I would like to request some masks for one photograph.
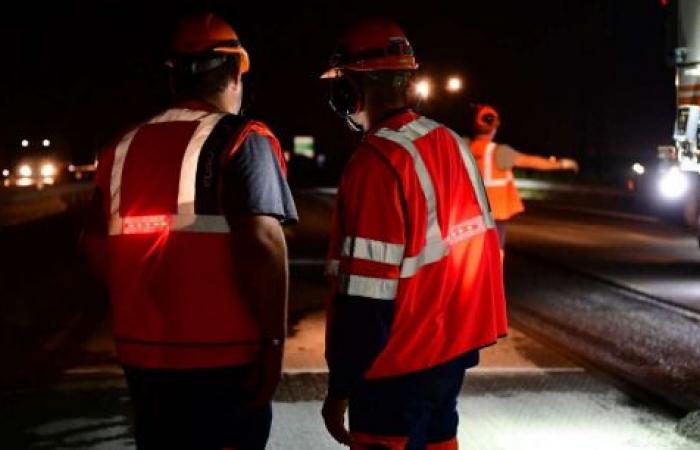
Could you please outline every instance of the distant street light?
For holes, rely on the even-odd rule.
[[[426,79],[417,82],[415,86],[415,92],[418,97],[424,100],[430,96],[431,91],[431,87],[430,82]]]
[[[49,147],[51,144],[50,140],[48,139],[44,139],[42,142],[43,147]]]
[[[645,167],[641,164],[637,162],[633,164],[632,169],[637,175],[644,175],[645,171]]]
[[[29,145],[29,140],[25,139],[24,138],[21,142],[21,146],[24,148],[27,148]]]
[[[4,177],[8,177],[10,175],[10,171],[7,169],[3,169],[2,172],[2,176]]]
[[[462,81],[459,77],[455,76],[448,78],[446,88],[448,92],[455,93],[461,90],[462,88]]]

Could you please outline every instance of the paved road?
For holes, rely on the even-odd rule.
[[[79,288],[88,279],[76,253],[67,250],[72,244],[65,230],[75,230],[70,220],[18,230],[11,235],[3,232],[4,243],[20,250],[27,239],[41,242],[53,251],[39,270],[32,272],[32,256],[24,255],[13,273],[13,296],[20,295],[22,301],[3,298],[5,312],[22,311],[10,321],[16,332],[24,326],[42,331],[41,338],[26,346],[8,332],[1,336],[3,347],[15,346],[14,354],[22,367],[6,368],[5,372],[19,374],[0,390],[0,448],[84,448],[111,449],[132,448],[128,401],[120,369],[115,365],[104,300],[94,289],[89,296]],[[483,450],[498,449],[698,449],[700,444],[683,437],[675,431],[683,414],[617,388],[618,382],[577,364],[555,346],[531,338],[532,331],[536,326],[553,328],[547,317],[533,321],[534,300],[542,299],[543,308],[559,300],[564,305],[572,305],[566,290],[530,289],[532,295],[515,304],[511,314],[514,325],[508,338],[483,353],[483,364],[468,374],[460,402],[462,448]],[[292,293],[297,312],[293,333],[287,343],[286,374],[274,404],[276,418],[270,445],[271,449],[339,449],[326,435],[318,415],[326,377],[323,361],[323,316],[317,307],[324,292],[318,261],[322,257],[331,197],[301,197],[299,204],[306,225],[290,232],[294,260]],[[527,286],[535,266],[528,260],[521,264],[511,257],[514,280]],[[542,220],[561,220],[560,213],[540,213],[534,207],[532,213],[518,220],[533,220],[547,236]],[[511,235],[513,248],[524,252],[525,236],[517,230],[517,224]],[[585,310],[565,307],[555,311],[567,320],[574,320]],[[52,302],[58,299],[65,303],[67,312]],[[563,275],[556,278],[568,282]]]

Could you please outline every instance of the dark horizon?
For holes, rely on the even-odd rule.
[[[556,2],[522,2],[506,0],[456,7],[443,0],[422,10],[393,1],[377,5],[367,1],[348,3],[322,2],[297,2],[260,10],[259,6],[221,1],[166,3],[105,0],[46,6],[37,2],[3,14],[2,36],[9,46],[0,83],[6,106],[2,114],[3,160],[13,155],[22,136],[50,134],[58,142],[64,141],[75,157],[85,159],[131,124],[137,123],[168,103],[166,74],[162,65],[172,27],[184,12],[208,8],[232,22],[252,58],[251,74],[244,81],[250,116],[268,122],[287,149],[296,133],[316,136],[317,149],[332,156],[350,145],[353,137],[327,107],[324,87],[319,78],[341,30],[355,19],[369,15],[393,18],[405,29],[417,53],[421,75],[460,73],[468,89],[458,97],[434,99],[425,105],[425,110],[459,130],[469,101],[493,103],[502,113],[503,123],[497,139],[528,152],[573,156],[592,167],[613,159],[652,159],[657,145],[670,143],[674,112],[673,68],[668,65],[664,11],[656,0],[618,2],[575,0]]]

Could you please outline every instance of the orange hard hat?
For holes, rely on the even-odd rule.
[[[171,51],[178,55],[197,55],[210,53],[239,55],[240,61],[240,73],[247,73],[250,67],[250,62],[248,54],[242,45],[235,30],[224,20],[210,13],[206,14],[188,17],[181,22],[176,32],[171,45]]]
[[[403,30],[396,24],[388,20],[376,19],[368,19],[357,23],[344,34],[331,58],[329,70],[322,74],[321,78],[335,78],[341,76],[344,70],[353,71],[408,70],[415,70],[418,66],[416,62],[413,50]]]
[[[477,133],[484,134],[492,132],[500,126],[500,116],[493,106],[481,104],[480,105],[476,105],[474,117],[474,127]]]

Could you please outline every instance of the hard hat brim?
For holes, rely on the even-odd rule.
[[[249,56],[247,52],[244,48],[240,46],[234,47],[220,46],[212,49],[215,53],[230,54],[235,54],[240,56],[240,73],[247,73],[250,69],[250,60]]]
[[[342,77],[345,71],[365,72],[380,71],[393,71],[405,70],[409,71],[418,69],[419,65],[416,63],[414,58],[402,58],[404,57],[395,59],[394,61],[383,59],[379,61],[375,60],[371,60],[359,61],[354,63],[331,68],[329,69],[320,76],[321,79],[329,79]]]

